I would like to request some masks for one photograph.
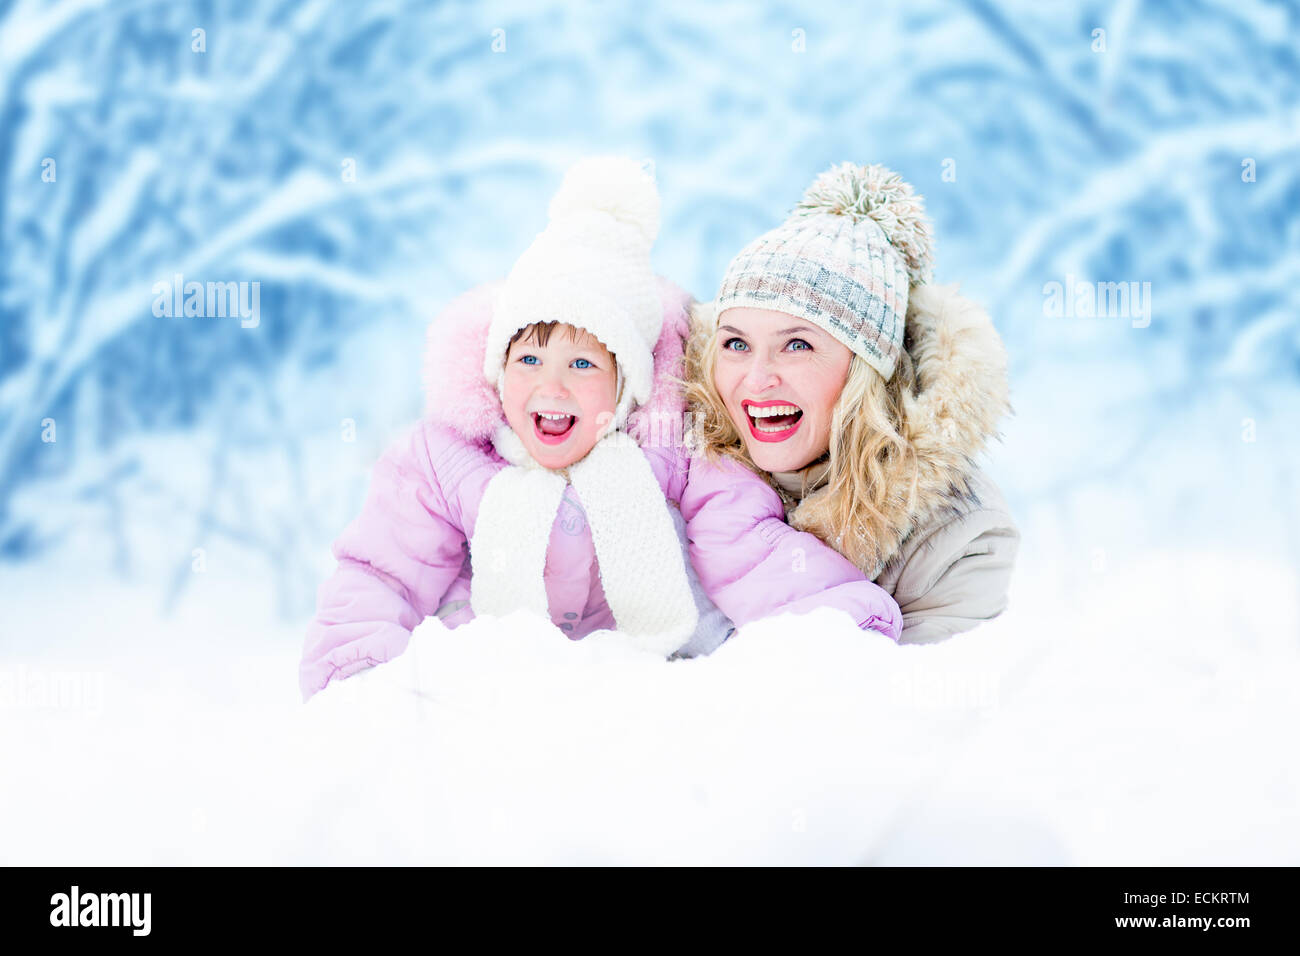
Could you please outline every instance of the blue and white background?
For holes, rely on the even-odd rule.
[[[891,2],[863,5],[231,2],[0,0],[0,765],[0,862],[815,862],[1300,863],[1300,766],[1293,739],[1300,660],[1300,12],[1297,2]],[[360,507],[374,459],[420,414],[423,326],[459,291],[502,274],[545,223],[545,204],[572,160],[599,151],[653,158],[664,204],[655,268],[704,298],[743,243],[780,221],[815,174],[838,160],[885,163],[917,186],[936,225],[937,277],[987,305],[1010,351],[1014,411],[986,463],[1021,523],[1023,548],[1006,615],[936,648],[881,647],[828,614],[758,623],[704,661],[599,660],[530,622],[474,622],[367,687],[302,706],[294,671],[331,542]],[[177,279],[258,289],[254,316],[173,316],[155,305]],[[1058,314],[1047,289],[1136,282],[1148,313]]]

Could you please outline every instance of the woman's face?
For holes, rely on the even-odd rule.
[[[832,411],[846,381],[852,357],[850,349],[807,320],[773,310],[739,307],[725,310],[719,317],[714,383],[756,466],[768,472],[786,472],[800,469],[823,455],[829,448]]]

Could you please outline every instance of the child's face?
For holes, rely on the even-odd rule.
[[[615,415],[617,374],[614,357],[593,335],[561,323],[553,328],[546,345],[539,345],[533,329],[513,343],[507,352],[502,399],[507,422],[533,458],[547,469],[562,469],[580,460],[593,448],[601,431]]]

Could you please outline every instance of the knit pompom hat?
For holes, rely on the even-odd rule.
[[[747,245],[730,263],[716,299],[716,314],[740,306],[774,310],[801,317],[818,325],[861,357],[887,380],[891,378],[902,348],[910,286],[930,281],[932,269],[932,240],[921,197],[896,173],[880,165],[860,166],[844,162],[819,175],[786,221]]]
[[[661,332],[662,308],[649,254],[659,228],[659,198],[652,174],[635,160],[618,157],[591,157],[572,166],[549,206],[549,223],[516,262],[497,297],[488,336],[483,370],[488,382],[501,389],[509,341],[516,332],[534,323],[559,321],[590,332],[616,357],[623,388],[613,421],[605,433],[622,428],[632,407],[649,401],[653,382],[653,349]]]

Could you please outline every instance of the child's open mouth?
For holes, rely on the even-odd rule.
[[[577,421],[578,417],[556,412],[534,412],[532,415],[536,437],[545,444],[552,445],[558,444],[566,440]]]
[[[792,436],[798,429],[803,413],[799,407],[790,403],[777,401],[763,402],[755,402],[743,401],[742,405],[747,417],[751,433],[757,440],[767,442],[777,442],[785,440]]]

